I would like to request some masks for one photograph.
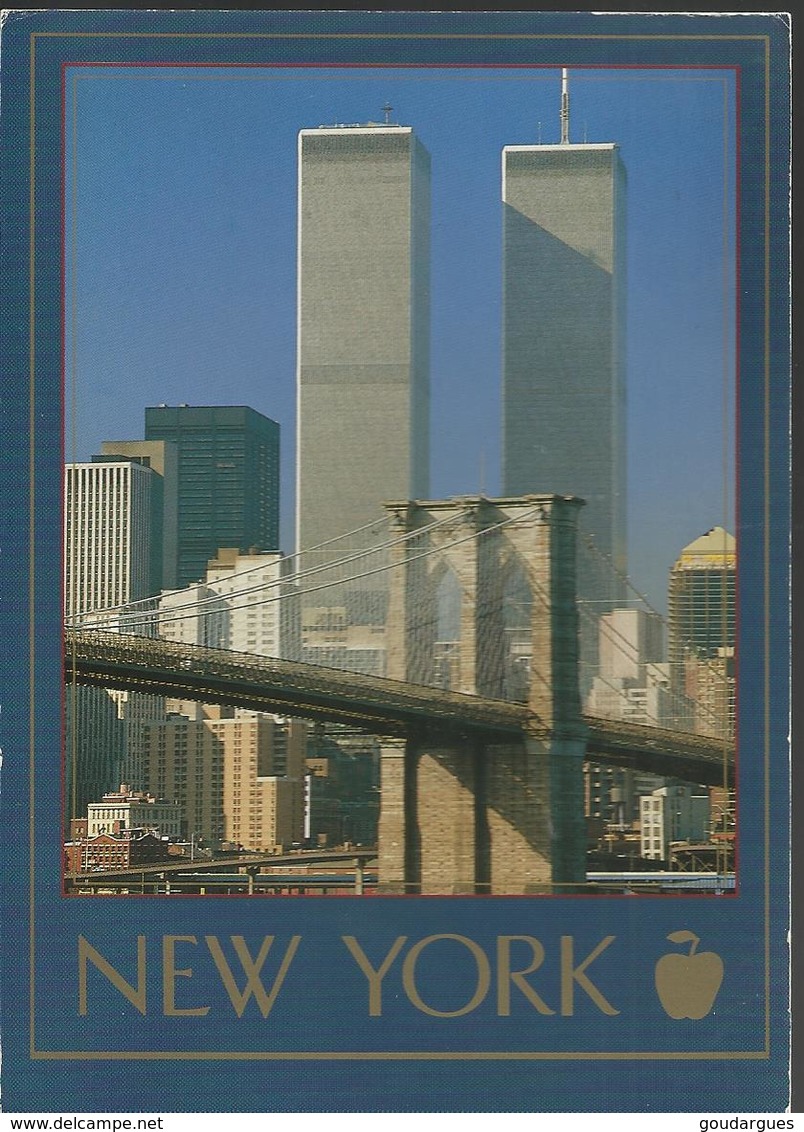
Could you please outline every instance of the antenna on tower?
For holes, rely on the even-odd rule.
[[[542,125],[541,121],[538,121],[537,126],[537,132],[538,144],[541,145],[542,141]]]
[[[393,109],[393,107],[387,102],[382,108],[385,115],[385,123],[386,125],[390,123],[390,115]]]
[[[561,128],[561,144],[569,144],[569,103],[568,80],[568,68],[562,68],[562,79],[561,102],[560,116]]]

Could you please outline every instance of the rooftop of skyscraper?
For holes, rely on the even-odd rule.
[[[716,526],[683,548],[679,556],[677,564],[685,565],[692,559],[700,560],[707,559],[713,562],[720,561],[725,557],[733,559],[736,552],[736,539],[722,527]]]
[[[390,121],[390,116],[394,108],[388,102],[381,108],[385,116],[383,122],[379,122],[371,120],[364,122],[342,123],[338,122],[326,124],[322,124],[317,128],[320,130],[339,129],[381,129],[406,130],[410,131],[412,128],[408,126],[403,126],[398,123]],[[301,133],[310,132],[307,130],[302,130]]]

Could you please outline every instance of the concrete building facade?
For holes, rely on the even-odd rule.
[[[659,615],[651,611],[639,608],[618,608],[600,617],[600,674],[607,679],[624,679],[636,684],[645,683],[647,665],[661,662],[664,658],[662,622]]]
[[[299,137],[298,349],[297,550],[304,550],[377,519],[387,498],[425,498],[428,490],[429,372],[429,252],[430,164],[427,152],[408,126],[370,125],[301,130]],[[326,561],[326,552],[317,559],[302,560],[302,566]]]
[[[183,808],[186,816],[186,833],[212,843],[233,842],[258,851],[303,838],[303,791],[305,725],[295,720],[287,721],[261,714],[197,705],[192,719],[184,714],[174,714],[165,723],[148,725],[145,771],[148,791],[175,799]]]
[[[113,632],[121,629],[126,606],[158,593],[163,565],[155,544],[162,522],[162,476],[140,454],[128,456],[102,455],[89,462],[67,464],[65,471],[64,498],[64,601],[65,615]],[[66,821],[86,812],[86,806],[137,766],[138,731],[132,721],[159,716],[163,710],[162,698],[73,686],[67,690],[65,779]],[[138,631],[133,621],[128,631]]]
[[[510,495],[547,491],[575,495],[587,501],[579,527],[623,571],[626,564],[625,394],[624,335],[625,253],[625,170],[616,144],[566,144],[505,146],[502,157],[503,244],[503,492]],[[584,597],[584,573],[579,571],[579,594]]]
[[[603,613],[599,621],[599,666],[585,701],[585,710],[589,715],[651,726],[667,726],[671,717],[671,702],[667,664],[661,662],[664,654],[662,622],[659,615],[641,608],[619,608]],[[640,796],[649,793],[664,785],[664,779],[659,776],[636,772],[630,768],[617,768],[588,762],[584,768],[585,810],[587,817],[605,822],[609,829],[626,830],[640,816]]]
[[[242,554],[231,548],[222,548],[207,565],[206,584],[211,593],[219,595],[223,611],[219,647],[266,656],[294,658],[298,649],[298,634],[293,632],[297,601],[283,584],[292,561],[279,553],[267,554],[248,553]]]
[[[114,457],[129,460],[134,460],[154,470],[160,478],[159,485],[162,497],[161,514],[155,517],[154,553],[158,561],[161,550],[161,565],[155,568],[161,572],[160,586],[168,589],[176,586],[177,547],[176,540],[178,496],[178,470],[176,446],[168,441],[129,440],[125,441],[103,441],[100,454],[105,458]]]
[[[97,801],[89,804],[87,811],[87,836],[91,838],[103,833],[117,834],[124,830],[141,829],[160,837],[179,838],[183,831],[183,814],[178,804],[142,791],[134,791],[126,784],[121,784],[118,791],[108,792]]]
[[[179,590],[163,593],[159,600],[158,634],[168,640],[267,656],[296,658],[299,646],[295,619],[298,603],[283,583],[291,561],[278,553],[262,554],[241,554],[234,548],[223,548],[208,562],[205,577],[202,581]]]
[[[64,551],[65,613],[68,618],[87,612],[114,609],[154,594],[160,586],[160,571],[154,568],[152,553],[155,520],[154,513],[161,508],[161,479],[154,470],[136,461],[103,457],[90,462],[67,464],[65,476],[65,536]]]
[[[660,615],[641,608],[618,608],[600,615],[599,622],[598,668],[585,703],[585,710],[590,714],[603,717],[659,726],[667,725],[671,712],[668,669],[664,662],[663,628]]]
[[[640,855],[645,858],[667,860],[672,842],[699,842],[708,835],[710,808],[709,795],[700,788],[677,784],[662,787],[640,798]]]
[[[158,598],[157,633],[164,639],[184,644],[211,647],[216,647],[223,635],[223,624],[226,615],[225,604],[204,582],[197,582],[178,590],[166,591]]]

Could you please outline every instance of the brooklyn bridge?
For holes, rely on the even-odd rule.
[[[612,566],[578,540],[579,499],[547,495],[493,500],[484,498],[389,504],[384,542],[351,554],[338,547],[301,561],[274,589],[253,587],[249,599],[281,603],[287,629],[281,656],[266,656],[167,639],[165,622],[176,617],[151,603],[74,619],[65,630],[65,669],[68,682],[233,706],[349,726],[380,738],[379,882],[384,892],[519,893],[571,890],[584,882],[586,845],[582,768],[587,761],[634,769],[707,786],[733,785],[735,749],[721,726],[693,730],[689,704],[661,720],[638,723],[584,712],[581,706],[602,613],[628,597]],[[333,639],[333,610],[339,611],[338,630],[346,623],[363,627],[358,653],[323,647]],[[182,617],[212,618],[220,612],[194,604]]]

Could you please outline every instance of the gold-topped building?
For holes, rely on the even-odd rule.
[[[697,705],[696,729],[705,731],[720,730],[724,720],[728,734],[734,730],[734,677],[736,590],[736,544],[734,536],[718,525],[686,546],[670,571],[668,618],[668,655],[672,689],[685,695]]]

